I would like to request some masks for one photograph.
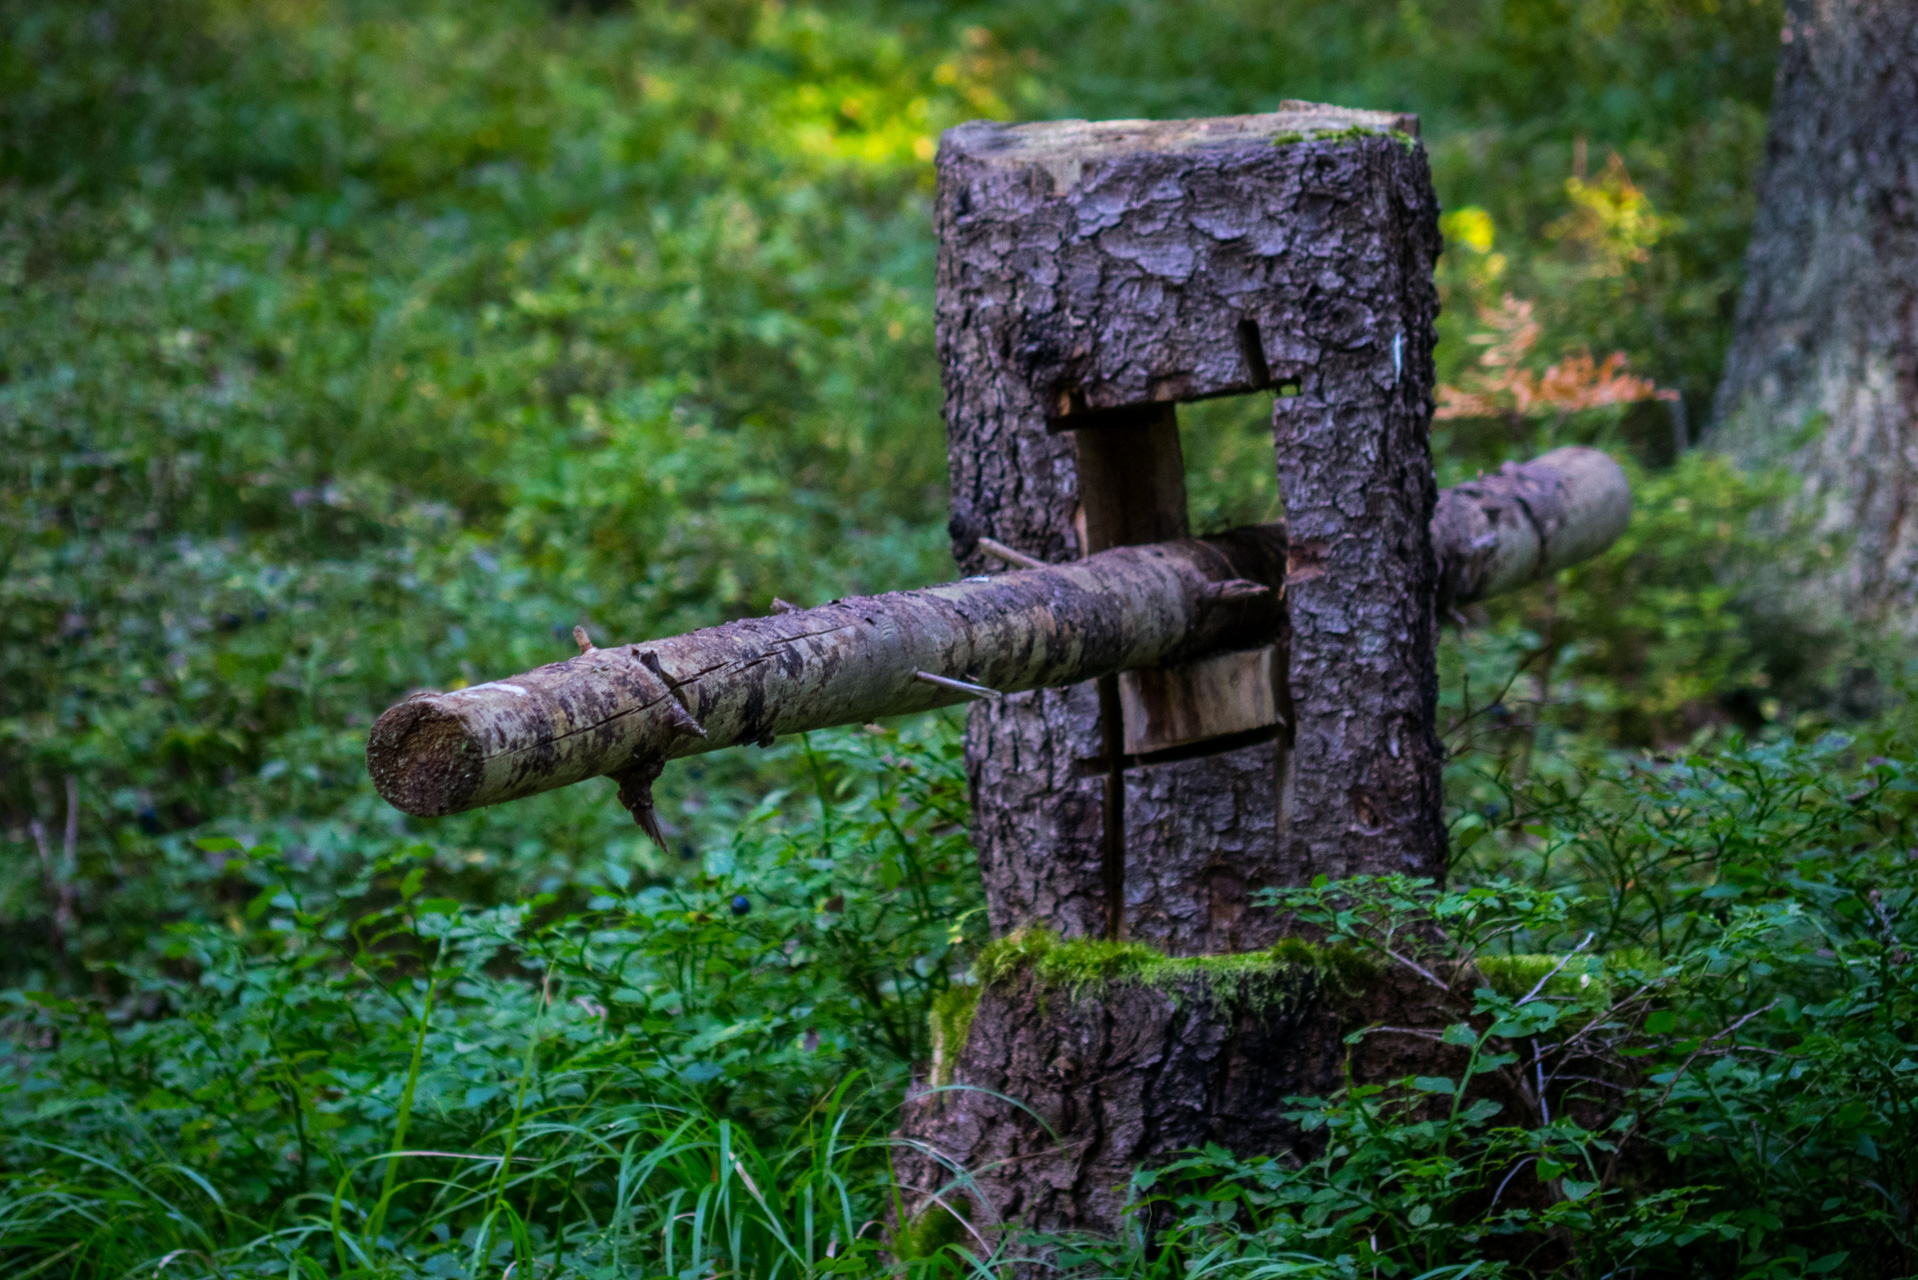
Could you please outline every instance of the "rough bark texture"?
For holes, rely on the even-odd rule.
[[[1812,587],[1812,597],[1860,618],[1886,617],[1908,630],[1918,623],[1918,148],[1918,9],[1906,0],[1794,0],[1788,5],[1765,164],[1735,336],[1715,405],[1714,445],[1749,464],[1786,464],[1802,481],[1795,506],[1836,546],[1850,543],[1839,569]]]
[[[634,766],[650,770],[641,792],[664,760],[790,733],[921,710],[965,700],[967,694],[922,678],[922,672],[1009,691],[1055,686],[1253,642],[1274,628],[1284,570],[1284,529],[1268,525],[1216,537],[1119,549],[1072,564],[999,575],[737,622],[656,641],[598,650],[512,678],[456,691],[415,695],[385,712],[368,736],[368,767],[383,797],[409,813],[438,816],[512,799]]]
[[[1213,1141],[1240,1154],[1310,1154],[1313,1140],[1283,1117],[1290,1096],[1325,1096],[1342,1084],[1347,1056],[1360,1082],[1435,1071],[1447,1050],[1408,1036],[1375,1035],[1348,1049],[1345,1033],[1372,1024],[1417,1027],[1437,1024],[1435,991],[1400,968],[1347,986],[1305,967],[1262,979],[1214,981],[1202,975],[1169,985],[1116,985],[1083,997],[1041,985],[1029,972],[984,990],[946,1089],[916,1089],[906,1103],[904,1130],[917,1149],[895,1163],[913,1213],[938,1194],[988,1233],[1013,1224],[1037,1230],[1114,1230],[1133,1170],[1162,1163],[1181,1150]],[[1026,1109],[1007,1106],[992,1095],[1019,1099]]]
[[[971,709],[965,746],[973,799],[971,834],[987,889],[988,922],[995,937],[1038,921],[1068,937],[1099,937],[1107,933],[1109,911],[1105,861],[1104,745],[1098,692],[1091,682],[1065,688],[1021,694]]]
[[[1429,416],[1436,210],[1412,118],[1296,104],[1274,115],[1194,122],[964,126],[947,133],[939,156],[937,337],[945,376],[955,555],[972,568],[980,535],[1054,562],[1084,553],[1109,470],[1082,476],[1078,443],[1109,423],[1111,411],[1285,385],[1275,413],[1284,499],[1307,544],[1287,575],[1293,638],[1285,674],[1295,719],[1269,742],[1218,742],[1230,751],[1127,767],[1117,814],[1105,779],[1110,737],[1098,700],[1064,692],[974,709],[966,744],[975,787],[975,830],[996,928],[1035,921],[1069,934],[1133,930],[1136,922],[1108,896],[1140,892],[1139,927],[1172,952],[1201,952],[1225,934],[1250,947],[1272,940],[1274,922],[1226,905],[1216,925],[1209,904],[1224,885],[1298,882],[1319,871],[1442,871],[1434,697]],[[1112,876],[1105,840],[1114,821],[1125,831],[1123,885]]]
[[[1250,905],[1256,890],[1289,882],[1273,855],[1279,847],[1285,748],[1275,736],[1261,741],[1191,759],[1136,765],[1125,770],[1125,870],[1123,882],[1125,935],[1172,955],[1217,955],[1253,950],[1270,944],[1276,935],[1270,913]]]

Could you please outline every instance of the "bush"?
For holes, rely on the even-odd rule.
[[[1328,939],[1411,969],[1440,989],[1455,1021],[1427,1027],[1373,1027],[1354,1036],[1415,1036],[1454,1047],[1451,1071],[1294,1101],[1294,1117],[1324,1145],[1309,1158],[1238,1160],[1215,1148],[1134,1178],[1130,1233],[1120,1241],[1041,1241],[1096,1274],[1243,1274],[1311,1276],[1908,1275],[1918,1259],[1918,966],[1918,857],[1912,852],[1918,779],[1907,763],[1858,759],[1842,739],[1805,745],[1737,743],[1661,766],[1635,763],[1600,776],[1500,842],[1465,824],[1465,874],[1450,892],[1401,878],[1364,878],[1267,893]]]
[[[169,1274],[473,1275],[549,1263],[568,1275],[612,1274],[627,1266],[697,1271],[717,1255],[745,1275],[871,1270],[888,1199],[885,1118],[902,1094],[909,1065],[927,1056],[928,1013],[979,937],[978,882],[964,842],[955,744],[948,729],[921,740],[888,733],[837,734],[791,748],[817,780],[809,799],[768,798],[695,876],[613,886],[569,911],[548,894],[489,909],[432,896],[441,861],[429,845],[396,850],[338,889],[313,891],[281,851],[211,838],[200,846],[257,890],[225,924],[179,924],[116,973],[134,997],[116,1002],[10,991],[4,1028],[13,1067],[0,1089],[0,1256],[15,1275],[58,1264],[70,1274],[131,1275],[178,1251]]]

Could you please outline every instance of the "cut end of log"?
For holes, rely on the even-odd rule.
[[[401,811],[420,817],[444,816],[466,808],[482,777],[482,754],[465,724],[457,717],[423,698],[397,704],[378,718],[370,732],[366,752],[368,770],[381,797]]]

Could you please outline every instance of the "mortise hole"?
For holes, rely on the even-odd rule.
[[[1196,537],[1214,534],[1241,526],[1268,523],[1282,518],[1283,509],[1278,490],[1272,426],[1272,397],[1269,391],[1182,404],[1179,409],[1179,423],[1190,528]]]
[[[1292,398],[1298,396],[1301,390],[1301,384],[1297,379],[1281,381],[1277,387],[1277,395],[1281,398]]]

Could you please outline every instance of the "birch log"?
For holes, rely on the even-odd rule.
[[[609,773],[622,781],[622,799],[651,830],[646,788],[666,760],[798,732],[945,706],[977,696],[966,685],[1003,693],[1064,685],[1265,641],[1277,627],[1287,543],[1282,525],[1241,529],[1218,538],[1118,548],[1075,562],[748,619],[663,640],[600,649],[511,678],[446,693],[419,693],[388,710],[373,727],[367,750],[368,768],[382,797],[409,814],[438,816],[511,800]],[[1506,590],[1603,550],[1629,519],[1631,492],[1618,465],[1594,449],[1564,449],[1441,493],[1433,523],[1434,547],[1450,603],[1462,603]]]
[[[739,621],[659,641],[601,649],[518,676],[448,693],[420,693],[388,710],[373,726],[367,749],[369,770],[383,798],[409,814],[437,816],[494,804],[611,773],[621,781],[621,799],[654,835],[648,787],[665,760],[792,733],[935,708],[973,698],[968,685],[1003,693],[1070,683],[1261,641],[1278,625],[1285,556],[1282,526],[1237,530],[1217,538],[1122,548],[1067,565],[1003,574]]]
[[[1599,554],[1624,532],[1632,511],[1631,487],[1619,465],[1602,451],[1580,445],[1557,449],[1524,464],[1507,463],[1498,472],[1440,492],[1430,528],[1438,565],[1441,610],[1498,595]]]

